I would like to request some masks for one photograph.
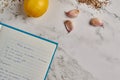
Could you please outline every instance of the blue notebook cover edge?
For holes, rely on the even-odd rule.
[[[44,80],[46,80],[46,79],[48,75],[48,73],[50,69],[52,63],[55,55],[55,53],[58,47],[58,43],[45,38],[35,35],[30,33],[17,28],[11,26],[4,23],[0,22],[0,25],[6,26],[7,27],[18,31],[26,34],[32,36],[46,41],[52,43],[56,45],[56,47],[52,55],[52,57],[50,61],[50,63],[48,67],[47,71],[44,77]]]

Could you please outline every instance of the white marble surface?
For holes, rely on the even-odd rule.
[[[0,0],[0,21],[19,28],[44,37],[50,39],[54,40],[58,42],[59,42],[59,47],[57,51],[51,68],[48,76],[47,80],[120,80],[120,7],[119,9],[120,0],[111,0],[109,5],[99,11],[98,11],[87,6],[82,4],[78,5],[75,1],[76,0],[49,0],[50,4],[47,13],[43,16],[39,18],[29,18],[25,16],[22,10],[22,2],[15,0],[15,2],[10,2],[13,0]],[[77,6],[80,11],[80,15],[77,18],[73,19],[69,19],[71,20],[73,21],[74,25],[74,30],[70,33],[68,34],[63,24],[64,20],[68,19],[64,14],[64,11],[68,11],[68,10],[76,8]],[[93,27],[88,24],[89,20],[93,17],[98,17],[104,21],[104,29],[102,28],[97,28]],[[9,3],[7,7],[4,7],[1,3],[8,1],[8,4]]]

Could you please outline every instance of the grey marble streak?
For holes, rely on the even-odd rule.
[[[98,80],[94,78],[93,75],[81,67],[81,65],[79,65],[75,59],[71,59],[73,58],[67,54],[64,50],[65,49],[63,49],[59,47],[57,53],[58,54],[54,60],[54,62],[53,63],[47,79],[48,80]]]

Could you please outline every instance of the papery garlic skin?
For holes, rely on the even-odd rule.
[[[80,12],[78,9],[75,9],[71,10],[67,12],[65,12],[66,16],[70,18],[74,18],[77,17]]]

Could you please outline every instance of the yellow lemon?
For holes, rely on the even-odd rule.
[[[46,0],[24,0],[24,11],[28,16],[33,17],[40,17],[41,16],[47,11],[48,7],[48,2],[50,1]]]

